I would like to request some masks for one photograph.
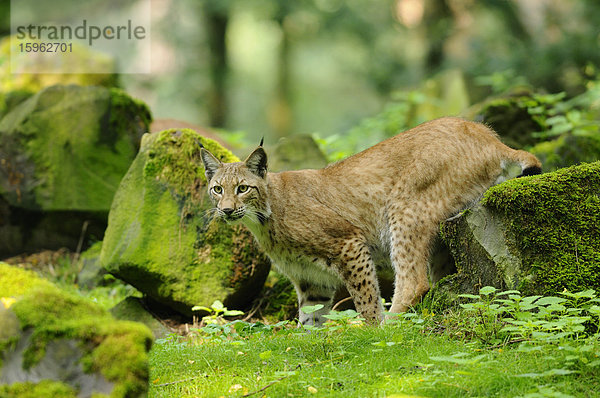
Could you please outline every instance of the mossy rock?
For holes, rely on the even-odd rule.
[[[208,209],[212,207],[206,192],[206,182],[200,155],[200,143],[225,162],[239,161],[236,157],[213,140],[207,139],[190,129],[172,129],[143,136],[141,149],[121,183],[113,202],[101,254],[101,264],[112,274],[132,285],[152,299],[185,315],[192,315],[191,308],[196,305],[209,307],[217,298],[229,308],[241,309],[248,306],[261,289],[270,268],[269,260],[259,249],[250,232],[244,226],[230,226],[211,217]]]
[[[146,310],[146,306],[142,299],[133,296],[129,296],[109,310],[116,319],[133,321],[141,323],[147,326],[151,331],[156,339],[164,338],[173,332]]]
[[[75,250],[85,221],[91,221],[88,230],[100,238],[105,228],[108,211],[119,183],[137,152],[141,136],[147,131],[151,118],[148,108],[119,89],[98,87],[50,86],[16,106],[0,120],[0,203],[0,213],[5,214],[0,221],[0,257],[43,248],[50,249],[65,246]]]
[[[269,170],[275,172],[305,169],[317,169],[327,167],[327,159],[314,140],[310,135],[298,134],[282,138],[272,147],[266,148],[269,155]]]
[[[39,278],[35,273],[0,263],[0,293],[2,310],[13,315],[19,322],[19,333],[4,337],[0,342],[0,384],[6,384],[0,390],[6,396],[64,396],[60,395],[43,395],[50,392],[67,396],[89,396],[126,397],[145,396],[148,388],[148,355],[152,342],[152,335],[146,326],[137,323],[116,320],[106,311],[84,298],[62,291],[51,283]],[[3,322],[10,318],[0,316],[0,329],[5,328]]]
[[[533,92],[527,89],[519,89],[518,91],[491,98],[482,103],[472,106],[463,116],[471,120],[476,120],[485,123],[495,130],[499,135],[504,143],[511,147],[520,149],[528,147],[540,142],[540,138],[535,138],[532,133],[542,131],[543,127],[528,110],[527,108],[538,102],[533,98]]]
[[[0,121],[0,167],[6,176],[0,180],[0,193],[11,205],[34,210],[68,210],[105,211],[109,209],[114,193],[137,151],[141,135],[147,132],[151,118],[148,108],[119,89],[69,85],[46,88],[16,107]]]
[[[587,135],[579,135],[565,134],[552,141],[545,141],[534,146],[530,151],[538,157],[542,163],[542,167],[545,172],[555,171],[560,168],[578,164],[584,162],[592,162],[600,160],[600,136],[596,133],[592,133]]]
[[[460,293],[477,293],[480,287],[491,285],[501,289],[518,289],[524,294],[553,295],[566,289],[573,292],[588,289],[600,290],[600,161],[566,168],[550,173],[510,180],[489,189],[479,203],[456,219],[442,224],[442,236],[450,248],[456,264],[457,273],[442,280],[432,294],[452,297]]]
[[[63,398],[77,398],[78,396],[74,388],[64,383],[47,380],[43,380],[38,383],[27,382],[21,383],[15,383],[11,385],[0,385],[0,397],[5,398],[38,398],[42,397]]]

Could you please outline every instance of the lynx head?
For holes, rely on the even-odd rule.
[[[209,195],[215,207],[214,211],[218,217],[222,217],[225,221],[230,222],[241,220],[249,220],[263,224],[271,214],[267,198],[267,155],[261,145],[251,153],[245,161],[233,163],[223,163],[203,147],[200,151],[205,170]]]

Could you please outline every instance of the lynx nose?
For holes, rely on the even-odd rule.
[[[234,209],[232,208],[224,208],[223,210],[222,208],[223,214],[224,212],[226,216],[230,216],[234,211]]]

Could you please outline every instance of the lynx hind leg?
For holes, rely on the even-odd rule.
[[[371,257],[371,254],[367,246],[360,238],[348,240],[344,246],[341,256],[341,262],[338,267],[338,272],[351,296],[355,305],[356,309],[368,323],[377,324],[382,321],[382,304],[380,298],[379,286],[376,275],[376,269]]]
[[[428,270],[428,262],[430,246],[436,230],[437,222],[428,209],[404,207],[401,211],[398,205],[396,214],[390,218],[391,240],[391,259],[395,274],[395,286],[390,313],[400,313],[415,305],[429,289]]]
[[[320,326],[327,320],[322,316],[329,313],[331,309],[333,299],[336,289],[335,287],[315,284],[304,281],[298,282],[293,281],[294,286],[298,297],[299,313],[299,323],[303,325],[309,325]],[[303,307],[319,305],[317,304],[322,304],[323,308],[308,314],[302,311]]]

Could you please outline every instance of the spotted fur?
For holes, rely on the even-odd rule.
[[[335,290],[342,284],[348,289],[358,311],[371,323],[378,323],[383,317],[374,260],[390,263],[395,270],[395,287],[391,312],[402,312],[416,303],[429,288],[427,273],[429,249],[440,221],[456,213],[475,200],[490,186],[502,179],[504,165],[515,162],[526,174],[541,167],[538,159],[526,152],[511,149],[500,142],[494,132],[484,125],[455,118],[442,118],[423,124],[380,143],[360,153],[320,170],[307,170],[267,173],[267,154],[260,146],[243,162],[223,164],[207,151],[202,150],[209,191],[217,215],[229,222],[243,222],[252,232],[279,271],[287,276],[295,286],[300,306],[322,304],[324,308],[311,316],[300,313],[300,322],[321,324],[324,320],[322,316],[330,310]]]

